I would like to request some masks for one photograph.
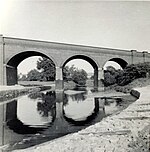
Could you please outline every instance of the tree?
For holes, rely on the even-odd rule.
[[[145,62],[145,63],[132,64],[127,66],[127,68],[126,66],[123,72],[123,74],[118,77],[118,85],[122,85],[122,86],[126,85],[131,82],[135,79],[140,78],[145,78],[148,74],[149,76],[150,70],[150,64],[149,62]]]
[[[120,69],[116,70],[114,67],[110,66],[108,66],[106,70],[104,72],[104,84],[105,86],[109,86],[114,84],[117,83],[118,79],[118,76],[121,74],[122,70]]]
[[[27,75],[27,80],[31,81],[35,81],[40,80],[41,76],[40,72],[38,70],[34,69],[30,71],[29,71]]]
[[[41,59],[40,57],[38,61],[37,62],[37,69],[40,70],[41,70],[41,79],[44,80],[48,81],[55,80],[56,71],[55,73],[56,69],[55,65],[53,61],[47,58],[43,57]]]
[[[71,81],[72,79],[72,75],[73,77],[74,72],[76,69],[74,65],[70,66],[72,67],[66,66],[63,68],[63,79],[67,81]]]
[[[72,79],[76,84],[81,85],[85,85],[86,83],[87,78],[87,74],[85,70],[81,69],[83,70],[76,69],[75,70],[72,75]]]
[[[69,68],[70,70],[69,66],[65,66],[63,69],[63,80],[67,81],[71,80],[70,73],[70,71]]]
[[[41,79],[44,80],[48,81],[53,80],[55,80],[56,70],[55,63],[54,65],[53,61],[44,57],[42,59],[40,58],[37,62],[37,69],[40,70],[41,70],[40,75],[41,75]],[[80,85],[85,85],[87,78],[87,73],[83,70],[78,70],[73,64],[71,67],[65,66],[63,69],[63,79],[67,81],[70,80],[71,80]]]

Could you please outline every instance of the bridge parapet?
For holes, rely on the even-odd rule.
[[[112,54],[112,51],[115,56],[115,54],[120,55],[125,55],[130,56],[131,54],[130,55],[130,50],[117,49],[107,48],[100,47],[88,46],[72,44],[68,44],[55,42],[43,41],[37,40],[23,39],[19,38],[3,37],[4,38],[4,42],[8,45],[18,45],[31,47],[35,48],[36,47],[48,48],[61,50],[72,51],[70,52],[74,51],[85,52],[90,52],[90,53],[92,52],[97,53]]]

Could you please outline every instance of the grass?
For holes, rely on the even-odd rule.
[[[114,90],[118,92],[129,93],[130,93],[130,92],[133,88],[142,87],[149,85],[150,85],[150,78],[138,78],[140,79],[136,79],[127,85],[123,86],[120,86],[116,85],[116,84],[105,88],[105,90]]]

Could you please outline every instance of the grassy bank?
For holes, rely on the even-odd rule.
[[[133,81],[127,85],[123,86],[114,85],[107,87],[105,87],[106,92],[107,91],[110,90],[114,90],[118,92],[129,93],[130,93],[133,88],[142,87],[149,85],[150,85],[150,78],[141,78],[137,79]]]
[[[34,92],[48,90],[46,89],[51,89],[51,86],[32,86],[28,87],[16,88],[14,86],[14,88],[9,90],[9,86],[7,90],[1,90],[0,93],[0,101],[4,101],[12,99],[17,97],[23,95]]]
[[[30,93],[28,92],[38,91],[41,89],[37,87],[25,87],[21,89],[6,90],[2,91],[0,91],[0,101],[4,101],[12,99],[25,94]]]

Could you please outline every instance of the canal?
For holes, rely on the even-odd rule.
[[[129,103],[125,106],[132,102],[127,102],[128,97],[124,102],[124,99],[120,97],[114,98],[109,97],[109,98],[104,97],[98,98],[100,97],[95,97],[95,93],[91,92],[89,89],[81,88],[76,88],[73,90],[67,90],[63,92],[47,91],[40,92],[36,92],[26,95],[21,96],[16,99],[9,102],[0,104],[0,145],[5,145],[6,148],[5,151],[10,151],[14,149],[21,149],[25,148],[48,141],[71,133],[76,132],[86,127],[101,121],[105,117],[119,110],[123,107],[121,103]]]

